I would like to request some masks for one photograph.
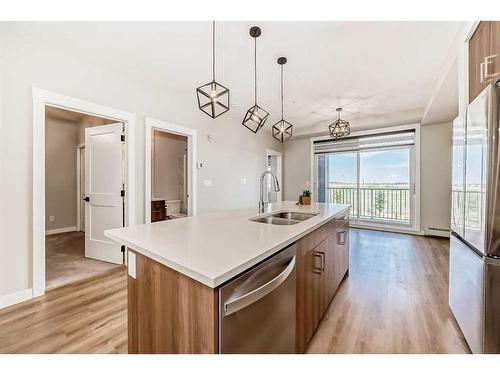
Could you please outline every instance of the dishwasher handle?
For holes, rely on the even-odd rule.
[[[237,298],[228,301],[224,303],[224,315],[227,316],[240,310],[246,307],[267,295],[279,287],[288,277],[294,269],[295,265],[295,256],[294,256],[283,271],[278,275],[274,278],[261,286]]]

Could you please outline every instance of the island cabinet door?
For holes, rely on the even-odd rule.
[[[335,233],[334,237],[330,239],[334,244],[334,263],[334,272],[333,283],[334,293],[336,292],[342,281],[348,271],[349,265],[349,218],[344,219],[336,220]]]
[[[322,274],[321,257],[318,251],[312,250],[296,261],[296,293],[297,297],[296,304],[296,353],[303,353],[315,331],[323,313],[323,308],[324,300],[323,296],[324,282]]]

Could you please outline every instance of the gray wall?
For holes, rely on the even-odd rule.
[[[183,183],[180,178],[183,166],[179,161],[186,153],[187,145],[187,137],[155,130],[153,130],[152,143],[152,198],[171,200],[180,200],[183,196]]]
[[[121,73],[116,67],[102,64],[98,56],[83,56],[79,46],[58,43],[58,35],[46,34],[45,23],[17,23],[1,24],[0,74],[2,105],[2,131],[0,139],[0,206],[4,214],[0,216],[0,297],[32,287],[32,245],[33,241],[32,168],[32,87],[37,87],[73,97],[131,112],[136,114],[135,165],[137,178],[135,184],[136,222],[144,222],[144,122],[145,115],[198,130],[198,160],[204,162],[204,167],[198,171],[198,213],[255,206],[258,201],[258,178],[266,166],[266,148],[282,149],[279,143],[272,139],[268,126],[255,135],[241,125],[241,119],[252,97],[243,97],[239,106],[214,121],[198,110],[194,88],[210,76],[197,77],[203,72],[193,72],[193,80],[178,90],[145,82],[131,69],[130,74]],[[212,187],[202,187],[203,179],[212,179]],[[247,184],[241,185],[241,178],[246,178]],[[211,143],[206,137],[212,134]],[[272,125],[274,118],[267,122]]]
[[[297,200],[298,196],[303,190],[308,189],[312,190],[310,182],[310,174],[311,170],[310,165],[310,138],[300,138],[296,139],[293,139],[285,143],[285,149],[283,155],[283,177],[284,183],[283,200]]]
[[[46,221],[46,230],[72,227],[76,226],[77,207],[76,206],[77,183],[76,172],[76,148],[78,144],[78,139],[80,123],[56,119],[46,117],[46,133],[45,137],[46,157],[45,163],[46,169],[45,177]],[[49,221],[49,216],[54,216],[55,220],[53,223]]]

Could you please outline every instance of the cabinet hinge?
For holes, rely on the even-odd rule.
[[[122,134],[121,137],[121,142],[125,142],[125,134]]]
[[[125,197],[125,190],[121,190],[121,197]]]
[[[125,251],[125,246],[123,245],[121,245],[121,252],[124,253]]]

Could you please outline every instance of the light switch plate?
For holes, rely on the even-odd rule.
[[[241,178],[240,181],[241,185],[245,185],[247,182],[246,178]]]
[[[213,182],[212,184],[212,180],[208,179],[204,179],[202,182],[203,186],[208,187],[212,186]]]
[[[135,279],[136,279],[136,254],[132,252],[128,251],[128,275]]]

